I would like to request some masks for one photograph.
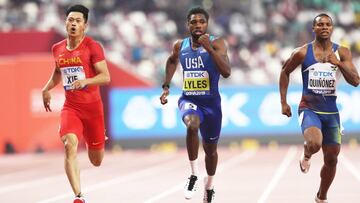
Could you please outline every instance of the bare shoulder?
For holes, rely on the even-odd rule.
[[[223,37],[215,37],[213,41],[214,42],[224,42],[225,40],[224,41]]]
[[[298,57],[303,57],[303,58],[305,57],[307,52],[308,44],[306,44],[300,47],[298,47],[293,50],[293,55],[296,55]]]
[[[221,37],[216,37],[212,42],[213,45],[222,45],[220,46],[225,45],[225,40]]]
[[[173,51],[177,51],[177,53],[180,49],[181,45],[183,41],[182,39],[179,39],[175,41],[173,45]]]
[[[339,51],[350,51],[349,48],[341,45],[339,45],[338,48]]]
[[[178,56],[180,51],[181,45],[183,41],[182,39],[178,39],[180,40],[176,40],[173,44],[173,48],[171,53],[169,57],[173,60],[175,60]]]
[[[349,48],[343,46],[339,46],[338,51],[339,55],[341,59],[349,58],[349,57],[351,58],[352,57],[351,54],[351,50],[350,52]]]
[[[305,58],[307,51],[307,49],[308,45],[306,44],[300,47],[295,48],[292,53],[290,58],[288,59],[291,61],[297,62],[298,63],[302,63]]]

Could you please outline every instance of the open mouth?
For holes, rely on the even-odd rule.
[[[69,32],[69,33],[74,34],[76,34],[76,28],[74,27],[70,27]]]
[[[202,35],[204,33],[200,30],[196,30],[195,29],[194,34],[198,35]]]

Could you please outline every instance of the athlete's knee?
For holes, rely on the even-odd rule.
[[[306,146],[309,151],[313,153],[315,153],[319,151],[321,149],[322,145],[323,138],[322,133],[320,129],[315,127],[309,127],[311,128],[307,128],[304,132],[304,135],[306,143]]]
[[[78,140],[76,139],[72,139],[69,137],[65,137],[63,140],[65,151],[65,152],[67,156],[71,156],[76,155],[78,144]]]
[[[102,150],[95,150],[89,149],[88,154],[89,159],[92,164],[97,167],[101,165],[104,155],[104,151]]]
[[[199,124],[195,121],[190,121],[192,120],[188,121],[187,126],[187,130],[191,133],[197,133],[199,129]]]
[[[309,141],[305,143],[307,144],[306,145],[307,149],[313,153],[314,153],[318,152],[321,148],[322,144],[321,146],[321,143],[318,143],[313,141]]]
[[[197,133],[198,130],[200,126],[200,120],[198,116],[196,115],[188,115],[186,116],[185,116],[184,120],[187,127],[187,130],[191,132],[192,133]]]
[[[205,150],[205,152],[206,156],[211,157],[216,157],[218,155],[216,150]]]
[[[91,160],[90,158],[90,162],[96,167],[99,167],[101,165],[102,161],[102,159],[100,158],[92,158]]]
[[[210,144],[205,144],[204,147],[204,151],[206,156],[211,157],[215,157],[219,154],[217,154],[217,149],[216,145]]]
[[[336,155],[329,155],[331,156],[327,155],[329,156],[325,156],[324,161],[325,165],[329,167],[336,167],[337,163],[338,163],[338,159]]]

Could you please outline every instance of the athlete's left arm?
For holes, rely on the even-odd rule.
[[[96,76],[91,78],[87,79],[88,81],[88,85],[104,85],[110,83],[110,75],[108,69],[107,64],[105,60],[103,60],[94,64],[94,67],[97,74]]]
[[[349,49],[344,47],[339,47],[338,54],[339,52],[340,60],[337,59],[334,53],[331,54],[329,58],[329,62],[339,67],[342,74],[347,82],[355,87],[359,85],[360,81],[360,78],[357,70],[355,66],[352,61],[352,55]]]
[[[208,52],[211,56],[215,63],[217,68],[220,73],[224,78],[228,78],[231,74],[231,69],[229,59],[227,53],[227,48],[223,39],[222,38],[218,38],[211,42],[209,39],[209,35],[205,34],[200,37],[198,41]]]
[[[109,83],[110,81],[110,76],[105,59],[101,61],[97,62],[94,64],[94,68],[97,74],[93,77],[91,78],[87,78],[84,80],[77,80],[72,83],[73,88],[76,89],[81,89],[88,85],[104,85]]]

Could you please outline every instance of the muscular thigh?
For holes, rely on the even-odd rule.
[[[60,134],[63,135],[69,133],[73,133],[78,136],[82,135],[86,142],[89,149],[94,149],[96,150],[104,148],[105,136],[105,129],[103,109],[101,100],[96,102],[83,104],[79,104],[65,103],[64,107],[61,113],[61,119]]]
[[[322,127],[323,140],[323,144],[328,145],[334,145],[341,144],[341,137],[342,139],[341,130],[341,126],[340,121],[339,114],[323,114],[325,115],[320,115],[321,117],[323,128]]]
[[[79,137],[80,136],[82,136],[83,130],[83,124],[81,120],[81,119],[76,111],[76,110],[70,108],[64,107],[61,112],[60,118],[60,122],[59,133],[60,137],[62,137],[67,134],[71,133],[74,134]]]
[[[185,118],[186,116],[194,114],[198,116],[200,120],[200,123],[203,122],[204,118],[204,116],[202,108],[196,103],[192,101],[184,99],[180,99],[178,103],[178,105],[181,115],[183,122],[185,122]]]
[[[301,126],[302,132],[304,133],[306,129],[313,127],[317,128],[321,130],[322,128],[322,124],[320,119],[318,115],[314,112],[310,110],[306,109],[299,112],[299,123]]]
[[[84,132],[83,134],[89,149],[100,150],[98,149],[103,149],[105,144],[105,134],[104,115],[99,115],[101,116],[97,116],[90,119],[85,119],[83,120],[84,128]]]
[[[98,149],[103,149],[105,144],[105,129],[104,118],[102,102],[95,102],[90,104],[89,105],[88,103],[86,108],[84,108],[84,113],[81,115],[83,115],[82,120],[84,127],[83,134],[89,149],[100,150]]]
[[[221,109],[218,105],[214,107],[208,107],[204,108],[204,121],[201,123],[200,128],[201,135],[205,143],[217,143],[220,137],[221,128],[222,122],[222,114]]]
[[[321,130],[322,128],[322,124],[318,114],[310,110],[306,109],[304,110],[299,112],[299,123],[301,126],[302,131],[304,138],[307,143],[317,144],[318,145],[322,145],[323,137]]]

